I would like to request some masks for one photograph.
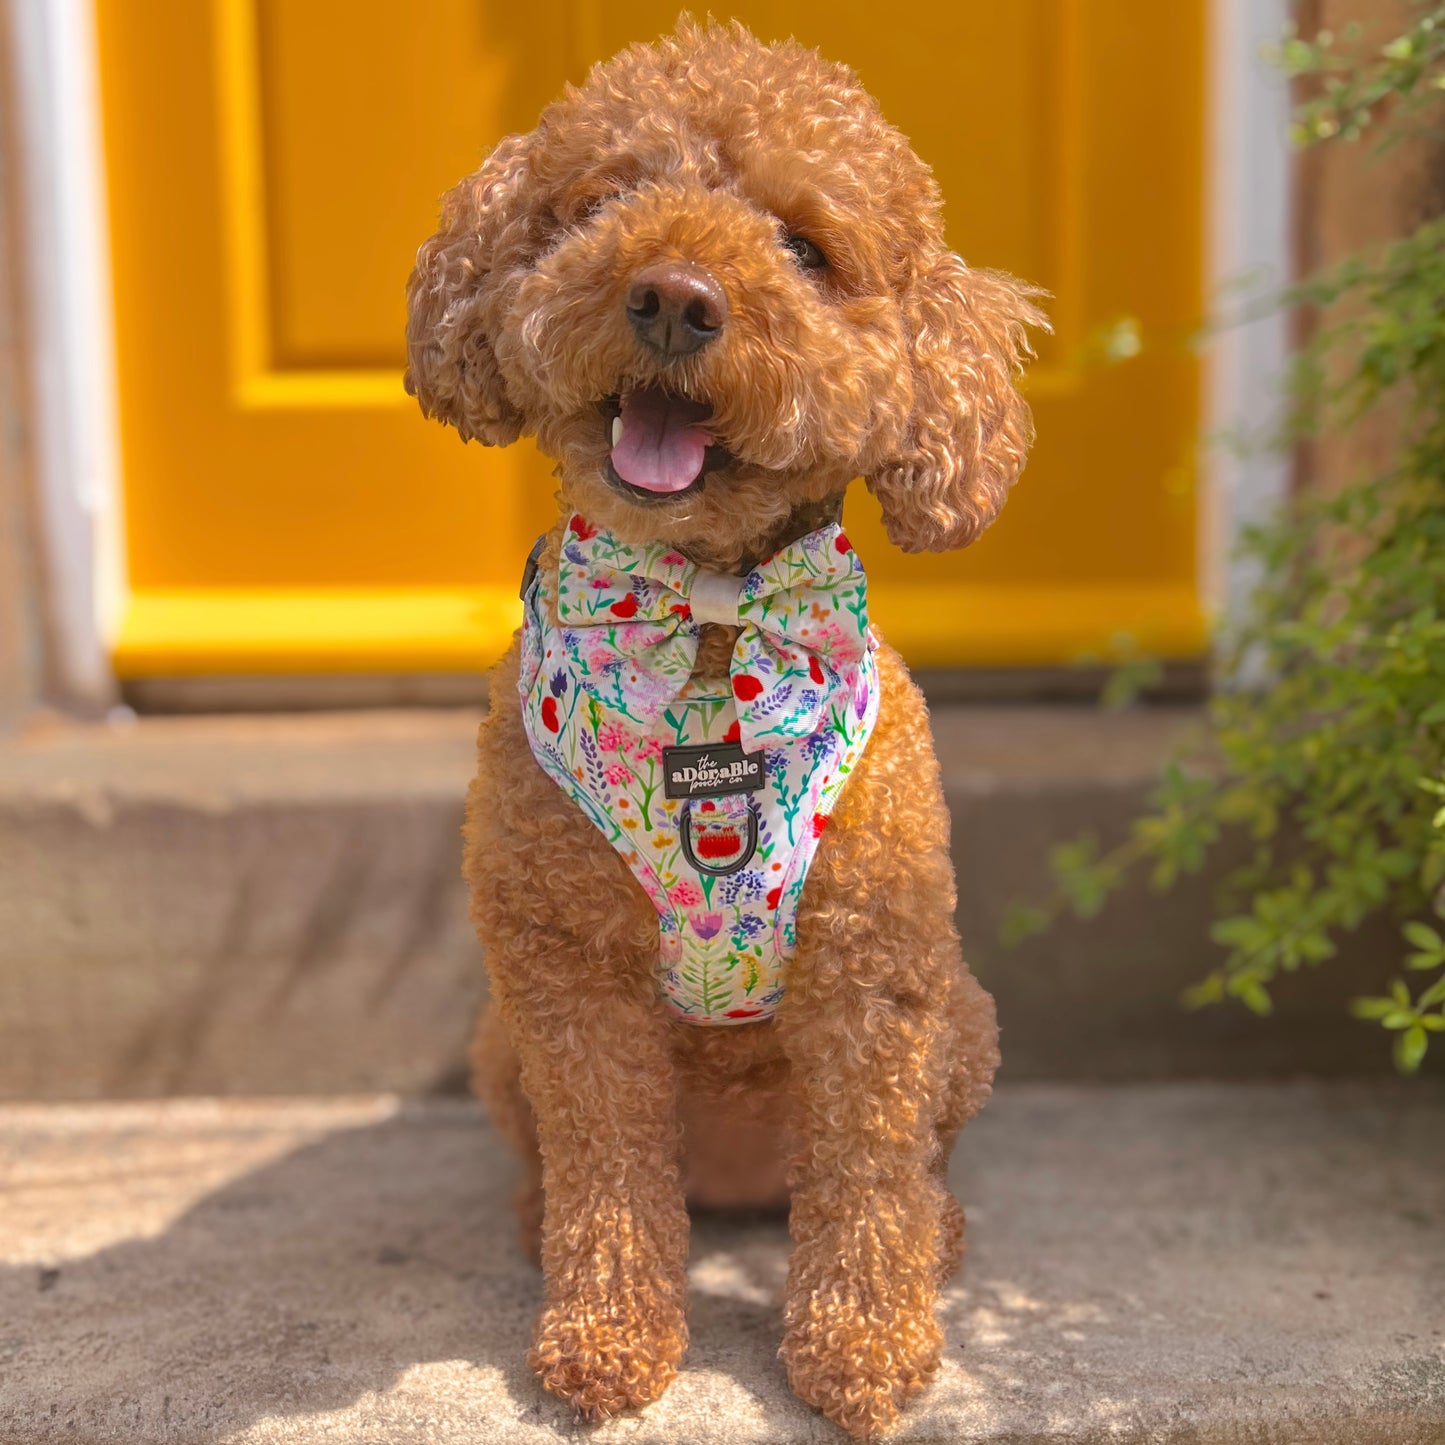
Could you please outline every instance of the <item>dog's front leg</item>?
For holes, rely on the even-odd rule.
[[[783,1026],[791,1068],[796,1146],[791,1168],[793,1253],[786,1293],[783,1353],[793,1391],[855,1437],[870,1439],[890,1429],[907,1400],[923,1386],[939,1362],[942,1336],[936,1313],[942,1195],[932,1171],[937,1149],[934,1124],[943,1027],[936,1000],[896,986],[897,950],[921,941],[881,937],[854,915],[846,965],[838,962],[836,942],[822,959],[820,934],[805,948],[802,930]]]
[[[578,945],[555,938],[518,973],[527,986],[508,990],[505,960],[494,960],[494,978],[535,1118],[543,1168],[544,1210],[542,1243],[545,1301],[529,1360],[547,1389],[571,1404],[579,1416],[594,1421],[656,1399],[673,1379],[687,1342],[685,1283],[688,1226],[679,1172],[679,1130],[665,1021],[619,969],[605,988],[582,984],[610,973],[594,960],[567,957]]]

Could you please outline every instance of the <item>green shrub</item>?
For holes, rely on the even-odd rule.
[[[1087,837],[1059,847],[1052,860],[1058,894],[1046,907],[1015,909],[1006,931],[1014,938],[1040,930],[1066,908],[1091,917],[1130,872],[1143,867],[1160,890],[1201,869],[1226,835],[1248,839],[1248,861],[1225,876],[1213,937],[1223,950],[1222,963],[1185,996],[1193,1006],[1233,999],[1262,1015],[1271,1012],[1271,987],[1280,974],[1327,964],[1342,937],[1382,913],[1400,922],[1402,975],[1388,996],[1355,1000],[1354,1012],[1393,1033],[1395,1062],[1404,1073],[1418,1070],[1432,1034],[1445,1031],[1445,686],[1445,219],[1434,217],[1375,254],[1357,257],[1290,290],[1286,305],[1326,308],[1328,320],[1294,362],[1288,440],[1344,432],[1382,404],[1400,417],[1400,447],[1389,468],[1329,496],[1303,496],[1241,543],[1263,580],[1218,650],[1224,679],[1264,678],[1264,683],[1227,683],[1210,701],[1208,735],[1170,764],[1125,843],[1104,853]],[[1311,77],[1312,98],[1297,108],[1295,134],[1301,144],[1393,143],[1404,133],[1440,127],[1445,106],[1445,4],[1422,4],[1406,33],[1367,53],[1357,30],[1308,42],[1287,34],[1276,57],[1288,75]]]

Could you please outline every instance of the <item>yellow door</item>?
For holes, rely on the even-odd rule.
[[[593,59],[674,25],[675,0],[518,6],[495,0],[96,0],[111,214],[129,600],[114,657],[122,677],[214,672],[466,670],[490,665],[515,626],[519,563],[552,514],[549,466],[528,445],[484,451],[423,420],[401,389],[403,287],[417,243],[434,228],[439,197],[502,133],[530,128],[541,106]],[[875,617],[913,662],[930,665],[1066,663],[1123,633],[1164,656],[1195,655],[1204,641],[1195,575],[1194,439],[1200,378],[1184,339],[1201,311],[1203,0],[1027,0],[924,3],[883,22],[873,0],[751,0],[728,9],[765,36],[796,36],[853,65],[943,183],[951,243],[973,263],[1011,270],[1051,288],[1056,329],[1029,381],[1040,438],[1023,482],[992,532],[964,554],[906,559],[888,547],[869,498],[854,498],[848,523],[875,579]],[[1127,314],[1168,343],[1116,367],[1089,365],[1089,336]]]

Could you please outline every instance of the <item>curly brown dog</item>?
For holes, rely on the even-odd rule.
[[[426,413],[491,446],[532,434],[557,465],[561,516],[539,557],[542,574],[555,576],[565,519],[577,512],[631,543],[664,542],[707,569],[736,575],[838,515],[849,480],[865,477],[894,540],[907,551],[963,547],[991,521],[1024,463],[1032,421],[1015,387],[1039,293],[1003,275],[969,268],[944,243],[936,182],[850,72],[793,43],[765,46],[741,28],[683,24],[672,38],[623,51],[548,109],[532,134],[509,136],[445,200],[440,231],[422,247],[409,287],[409,386]],[[998,1058],[994,1005],[961,960],[945,805],[923,700],[896,654],[880,644],[877,728],[837,805],[803,890],[784,996],[773,1019],[721,1029],[678,1023],[658,1005],[659,915],[609,841],[533,760],[518,704],[516,644],[495,671],[467,813],[465,871],[493,992],[473,1050],[476,1088],[529,1172],[521,1202],[524,1238],[541,1253],[546,1295],[530,1359],[546,1387],[591,1420],[655,1400],[673,1379],[686,1346],[687,1205],[789,1205],[793,1243],[781,1350],[794,1391],[858,1438],[885,1432],[940,1362],[937,1293],[963,1253],[963,1212],[944,1182],[954,1136],[987,1099]],[[639,488],[617,474],[610,442],[618,414],[643,406],[678,409],[709,443],[696,478]],[[703,624],[693,678],[726,680],[737,628]]]

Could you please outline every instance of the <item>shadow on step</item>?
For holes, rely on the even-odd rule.
[[[573,1437],[569,1411],[543,1394],[524,1364],[541,1281],[513,1242],[511,1174],[495,1138],[466,1103],[433,1101],[386,1118],[379,1103],[37,1108],[0,1119],[0,1248],[29,1264],[0,1267],[0,1442],[87,1445],[319,1445],[324,1442],[535,1445]],[[1445,1204],[1439,1152],[1445,1089],[1425,1081],[1409,1087],[1347,1084],[1007,1087],[966,1133],[950,1179],[968,1202],[972,1254],[963,1283],[946,1292],[947,1349],[937,1383],[911,1411],[899,1439],[1087,1442],[1320,1441],[1322,1445],[1434,1445],[1445,1437],[1440,1301],[1445,1298]],[[789,1394],[777,1350],[788,1238],[781,1221],[700,1219],[693,1233],[691,1343],[683,1375],[657,1405],[596,1437],[633,1445],[792,1445],[841,1438]]]
[[[53,1439],[145,1442],[293,1438],[286,1418],[326,1416],[364,1403],[358,1425],[369,1438],[398,1438],[404,1422],[441,1414],[471,1421],[484,1433],[462,1432],[470,1440],[510,1439],[508,1430],[528,1422],[549,1431],[570,1425],[570,1412],[542,1392],[524,1361],[541,1295],[540,1276],[514,1243],[511,1164],[471,1108],[417,1108],[378,1125],[340,1129],[198,1195],[196,1179],[214,1171],[216,1137],[186,1140],[167,1154],[122,1132],[102,1132],[80,1157],[90,1201],[77,1215],[74,1249],[83,1248],[86,1228],[107,1227],[121,1213],[140,1236],[60,1264],[0,1267],[0,1438],[14,1442]],[[777,1352],[780,1289],[786,1265],[786,1227],[780,1220],[738,1224],[703,1218],[694,1234],[693,1346],[686,1365],[787,1391]],[[187,1151],[197,1155],[189,1182]]]

